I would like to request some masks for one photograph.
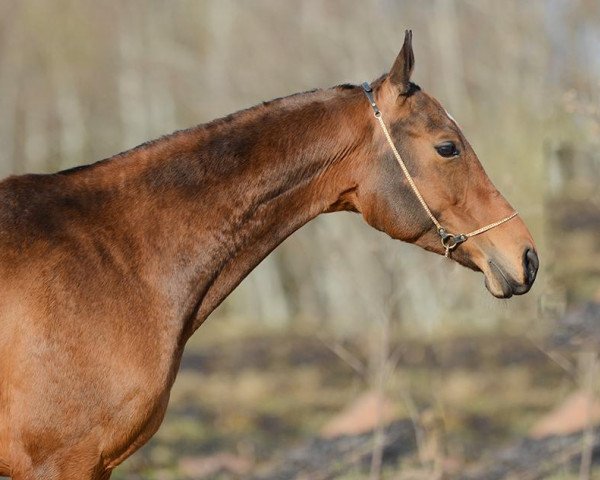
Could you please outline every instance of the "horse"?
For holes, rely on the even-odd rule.
[[[534,242],[525,224],[491,182],[460,128],[440,103],[410,80],[415,63],[410,31],[390,71],[364,87],[346,84],[269,101],[209,123],[174,133],[99,162],[52,174],[13,176],[0,182],[0,474],[19,480],[107,480],[117,466],[148,441],[161,425],[186,341],[241,280],[289,235],[323,212],[357,211],[369,225],[400,241],[412,243],[483,274],[490,294],[502,298],[526,293],[534,282],[539,264]],[[469,234],[448,233],[474,230]]]

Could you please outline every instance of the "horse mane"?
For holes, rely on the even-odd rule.
[[[204,137],[208,138],[210,133],[244,123],[248,120],[275,109],[299,108],[306,104],[326,100],[338,92],[361,89],[356,84],[345,83],[326,89],[314,89],[268,100],[205,123],[182,129],[166,134],[114,155],[89,164],[75,166],[56,172],[55,175],[68,176],[92,169],[120,159],[126,158],[164,146],[174,141],[192,136],[200,138]]]

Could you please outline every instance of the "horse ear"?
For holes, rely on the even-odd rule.
[[[392,84],[398,88],[400,94],[408,93],[410,86],[410,79],[414,66],[414,55],[412,47],[412,30],[406,30],[403,46],[392,67],[389,74],[389,78]]]

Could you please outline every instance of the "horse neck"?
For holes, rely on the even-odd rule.
[[[320,213],[348,208],[344,197],[356,186],[349,163],[358,158],[369,129],[368,122],[361,123],[360,118],[369,118],[363,111],[368,106],[356,92],[343,91],[336,93],[307,94],[310,98],[292,98],[286,103],[262,106],[242,113],[240,117],[214,123],[202,128],[181,133],[134,153],[144,167],[138,168],[133,181],[124,181],[122,185],[133,186],[126,195],[132,208],[125,208],[127,223],[143,244],[145,276],[163,286],[169,304],[176,305],[176,314],[187,321],[186,331],[190,335],[252,269],[289,235]],[[129,161],[125,160],[121,168],[127,170]]]

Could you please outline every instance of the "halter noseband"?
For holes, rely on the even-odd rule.
[[[449,252],[453,250],[459,245],[464,242],[469,238],[487,231],[507,222],[519,214],[515,211],[510,215],[498,221],[485,226],[466,234],[460,234],[456,235],[448,232],[442,226],[432,213],[417,187],[405,164],[397,150],[384,122],[380,111],[375,101],[372,88],[367,82],[362,84],[363,90],[374,112],[374,116],[378,121],[381,127],[389,145],[405,176],[411,188],[429,217],[435,225],[442,244],[445,250],[445,257],[449,257]]]

